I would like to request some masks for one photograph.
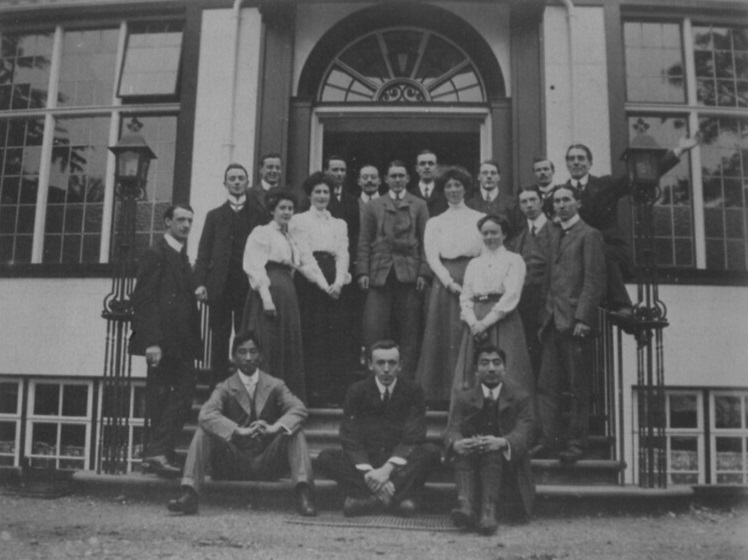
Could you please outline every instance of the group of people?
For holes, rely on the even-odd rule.
[[[531,510],[533,491],[529,457],[576,461],[586,454],[591,353],[599,306],[626,318],[632,310],[623,282],[633,266],[630,249],[617,222],[617,202],[629,189],[627,178],[591,177],[592,151],[582,144],[572,144],[565,155],[571,180],[555,186],[553,162],[541,156],[532,163],[537,184],[523,187],[515,197],[501,190],[499,163],[487,159],[479,167],[476,190],[471,175],[462,167],[439,168],[436,154],[424,149],[415,160],[418,181],[411,185],[407,164],[395,159],[384,170],[385,191],[376,165],[360,166],[358,198],[346,190],[347,165],[343,157],[333,156],[303,183],[303,196],[281,186],[281,158],[274,153],[261,158],[259,183],[251,187],[245,167],[231,163],[223,174],[229,200],[207,214],[193,274],[184,250],[194,214],[188,205],[174,205],[164,215],[166,234],[142,256],[132,302],[135,310],[131,352],[145,355],[149,366],[147,385],[150,431],[143,466],[158,474],[177,477],[181,471],[173,462],[173,444],[189,413],[196,378],[192,363],[202,349],[196,300],[208,301],[213,335],[211,362],[221,381],[200,414],[200,427],[192,443],[184,471],[183,494],[168,507],[191,514],[197,510],[197,492],[207,466],[212,463],[214,477],[263,477],[277,474],[280,457],[289,467],[297,489],[299,513],[314,515],[311,466],[300,426],[307,413],[305,403],[343,405],[342,451],[322,452],[317,463],[346,490],[345,513],[353,515],[389,506],[407,514],[416,508],[416,492],[441,453],[425,439],[425,407],[446,404],[450,410],[444,455],[455,469],[459,506],[452,513],[455,524],[488,533],[496,530],[495,508],[504,470],[513,473],[525,514]],[[663,173],[699,140],[685,138],[659,162]],[[569,422],[560,422],[561,390],[571,393]],[[360,359],[368,364],[368,379],[349,385]]]

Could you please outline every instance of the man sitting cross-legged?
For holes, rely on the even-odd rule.
[[[452,520],[457,527],[476,530],[488,536],[497,531],[496,510],[503,484],[513,486],[503,490],[518,490],[522,507],[520,517],[530,516],[534,502],[535,490],[528,452],[532,439],[534,419],[531,396],[523,389],[505,380],[505,353],[491,344],[475,349],[476,378],[479,383],[476,387],[457,392],[453,397],[453,405],[445,438],[447,458],[453,468],[458,492],[458,507],[452,511]]]
[[[346,496],[343,512],[347,517],[375,512],[389,506],[402,515],[411,515],[417,508],[416,500],[431,467],[438,465],[440,458],[439,446],[426,442],[426,413],[424,392],[420,386],[409,379],[400,377],[400,351],[395,342],[386,340],[373,343],[369,360],[370,377],[349,387],[344,403],[344,417],[340,428],[341,450],[328,449],[321,452],[317,462],[319,469],[339,484]]]
[[[316,516],[312,493],[313,477],[306,439],[300,426],[309,414],[301,400],[292,394],[283,381],[258,370],[262,357],[257,338],[252,332],[243,332],[235,337],[232,347],[232,359],[237,369],[236,373],[218,385],[200,411],[198,429],[193,438],[185,464],[180,497],[167,503],[169,511],[194,514],[198,511],[198,496],[207,468],[212,465],[213,478],[240,480],[267,480],[289,471],[296,490],[297,508],[300,515]]]

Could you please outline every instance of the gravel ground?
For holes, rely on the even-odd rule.
[[[3,560],[100,558],[149,560],[154,559],[367,559],[371,558],[448,560],[544,560],[571,559],[748,560],[748,507],[720,510],[696,507],[685,513],[669,513],[647,516],[638,515],[554,517],[536,518],[529,525],[501,526],[496,537],[486,537],[462,533],[310,526],[287,523],[288,512],[260,511],[239,507],[225,508],[210,504],[201,507],[200,516],[185,517],[170,515],[161,504],[96,497],[73,496],[49,500],[0,495],[0,556]]]

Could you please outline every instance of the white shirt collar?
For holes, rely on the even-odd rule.
[[[552,183],[544,187],[538,184],[538,187],[543,197],[544,198],[550,195],[554,188],[554,186]]]
[[[378,198],[380,196],[379,192],[375,192],[374,194],[370,195],[364,192],[362,192],[360,198],[364,203],[367,203]]]
[[[168,233],[164,233],[164,237],[168,245],[176,251],[181,253],[185,245],[179,241],[172,236]]]
[[[249,376],[238,370],[237,371],[242,382],[245,387],[250,395],[253,396],[255,389],[259,379],[259,369],[255,369],[255,372]]]
[[[492,389],[491,389],[481,383],[481,388],[485,399],[492,398],[495,400],[498,400],[503,384],[501,383]]]
[[[232,196],[234,195],[228,194],[228,200],[233,209],[237,209],[242,207],[246,201],[246,196],[247,195],[243,194],[238,197]]]
[[[466,208],[466,206],[464,202],[464,200],[463,200],[458,203],[453,205],[454,204],[449,203],[447,211],[450,212],[455,212]]]
[[[405,194],[405,190],[402,190],[398,193],[393,192],[395,191],[389,190],[388,192],[390,196],[393,200],[404,199]]]
[[[488,249],[484,244],[481,250],[481,255],[488,255],[498,257],[504,255],[507,251],[506,245],[503,245],[496,250],[492,250]]]
[[[421,192],[425,197],[426,195],[426,189],[428,189],[429,196],[433,191],[434,189],[435,182],[433,181],[429,183],[426,183],[422,181],[419,181],[419,188]]]
[[[528,220],[528,228],[531,232],[533,225],[535,228],[536,232],[543,228],[548,221],[547,216],[542,211],[539,216],[534,220]]]
[[[498,195],[498,187],[491,190],[487,190],[482,187],[481,187],[480,191],[481,193],[481,197],[484,201],[488,195],[490,201],[492,202],[495,200]]]
[[[390,385],[386,386],[381,383],[378,378],[375,377],[375,381],[379,391],[381,397],[383,397],[386,389],[389,389],[390,397],[392,396],[395,387],[397,382],[396,378]]]
[[[572,185],[576,185],[578,184],[582,186],[582,187],[586,187],[588,183],[589,179],[589,174],[585,174],[581,179],[571,179],[571,183]]]
[[[575,225],[581,218],[580,218],[579,214],[575,214],[573,217],[566,221],[561,221],[560,224],[562,228],[566,231]]]
[[[263,179],[262,181],[261,179],[261,184],[262,188],[266,191],[268,191],[272,188],[273,188],[278,185],[272,185],[268,183]]]

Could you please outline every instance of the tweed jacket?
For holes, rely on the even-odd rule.
[[[234,373],[228,379],[217,385],[212,394],[199,413],[199,425],[208,433],[227,441],[231,439],[236,427],[248,427],[251,423],[253,403],[238,373]],[[256,419],[266,421],[269,425],[279,422],[291,433],[296,432],[309,414],[302,401],[291,392],[283,381],[259,370],[259,376],[255,391],[254,403]]]
[[[359,237],[356,267],[356,276],[369,276],[371,287],[383,287],[393,267],[398,281],[404,283],[415,283],[419,276],[430,277],[431,273],[425,258],[423,243],[425,227],[429,217],[426,202],[406,192],[397,207],[390,195],[384,195],[369,203],[365,209]]]
[[[562,228],[549,222],[546,227],[550,226],[550,254],[545,287],[545,304],[541,319],[541,330],[553,322],[559,332],[567,333],[572,331],[577,320],[595,329],[597,325],[598,308],[604,295],[606,287],[606,269],[602,234],[580,219],[562,236]]]

